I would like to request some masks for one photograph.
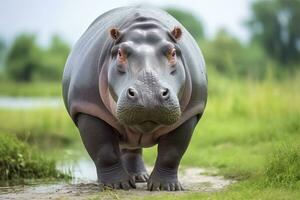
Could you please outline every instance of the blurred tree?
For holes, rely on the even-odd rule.
[[[56,35],[52,37],[51,43],[47,49],[43,49],[36,44],[35,35],[23,34],[17,37],[7,55],[6,62],[6,70],[8,74],[12,79],[17,81],[48,80],[60,80],[61,78],[65,62],[70,50],[70,49],[67,43],[63,41],[60,37]]]
[[[13,79],[17,81],[31,81],[33,77],[33,74],[35,71],[41,64],[40,58],[41,54],[41,49],[37,46],[36,42],[35,37],[34,35],[26,34],[22,34],[18,36],[17,37],[14,42],[7,55],[6,62],[6,69],[9,76]]]
[[[264,66],[265,58],[264,54],[259,47],[253,45],[251,46],[244,46],[234,37],[229,34],[225,29],[220,29],[212,41],[205,41],[201,44],[208,67],[214,67],[218,71],[229,76],[242,75],[242,76],[249,75],[257,76],[258,75],[263,75],[263,71],[264,69],[260,66]]]
[[[209,46],[206,47],[206,62],[209,63],[215,67],[218,71],[223,72],[221,73],[227,72],[229,73],[233,71],[234,63],[236,61],[236,57],[239,53],[240,52],[242,47],[238,40],[229,35],[230,34],[225,31],[227,30],[221,29],[216,35],[213,41],[210,42]]]
[[[0,38],[0,82],[3,78],[4,79],[3,67],[4,63],[4,58],[6,47],[6,46],[3,40]]]
[[[178,20],[192,35],[197,41],[200,39],[204,38],[204,30],[201,21],[194,15],[190,12],[174,8],[166,8],[165,11],[166,11]]]
[[[252,6],[252,10],[253,14],[252,18],[247,22],[249,28],[252,33],[253,40],[257,41],[262,44],[267,53],[273,58],[277,60],[283,64],[288,64],[298,62],[300,61],[300,0],[263,0],[259,1],[255,1]]]
[[[0,69],[1,69],[3,62],[5,52],[6,48],[5,42],[0,38]]]
[[[49,48],[44,51],[42,58],[42,68],[39,69],[39,77],[35,77],[38,79],[41,78],[44,80],[60,80],[62,76],[63,69],[68,55],[70,51],[70,48],[68,44],[61,39],[58,35],[54,35],[51,40],[51,42]]]

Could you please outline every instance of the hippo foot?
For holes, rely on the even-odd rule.
[[[114,182],[99,183],[100,190],[102,191],[108,189],[108,190],[111,189],[121,189],[125,190],[134,189],[136,188],[134,181],[131,179],[122,181]]]
[[[136,188],[135,182],[133,178],[122,168],[121,167],[119,168],[113,168],[106,170],[99,170],[100,172],[98,173],[100,190],[109,189],[120,189],[127,190],[131,189]]]
[[[135,181],[137,183],[147,182],[149,178],[149,176],[147,172],[139,172],[141,173],[134,174],[130,174],[131,176]]]
[[[147,183],[147,189],[150,191],[180,191],[184,190],[177,178],[177,174],[173,175],[167,175],[162,173],[158,173],[152,172],[152,173]]]
[[[126,170],[136,182],[147,182],[147,181],[149,178],[149,176],[146,170],[142,157],[142,153],[141,149],[132,150],[124,149],[122,151],[122,162]]]

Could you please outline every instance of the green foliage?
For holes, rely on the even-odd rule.
[[[44,51],[43,55],[42,59],[41,57],[43,63],[39,70],[39,74],[37,78],[35,79],[48,80],[61,80],[62,74],[63,74],[63,70],[67,57],[69,53],[70,49],[67,43],[62,40],[58,35],[56,35],[52,37],[52,39],[49,48]]]
[[[266,67],[261,66],[266,66],[267,60],[261,48],[255,45],[251,46],[245,46],[240,43],[237,39],[232,36],[225,30],[220,30],[216,35],[214,39],[210,41],[206,41],[200,42],[200,46],[203,52],[207,66],[215,68],[219,72],[229,77],[236,76],[242,77],[247,76],[255,77],[260,78],[264,77],[266,71]]]
[[[173,8],[166,8],[165,10],[175,18],[190,32],[193,37],[197,40],[204,38],[204,30],[201,21],[194,15],[191,12],[179,9]]]
[[[4,64],[4,56],[6,48],[6,45],[4,41],[0,38],[0,71],[1,73],[3,62]],[[1,81],[1,76],[0,79]]]
[[[55,162],[52,160],[46,158],[37,150],[30,147],[26,144],[20,141],[13,136],[1,132],[0,135],[0,181],[37,178],[61,178],[65,177],[65,175],[56,170]]]
[[[300,28],[299,24],[300,18],[300,0],[275,0],[273,1],[265,0],[262,1],[257,1],[253,3],[252,8],[253,15],[248,23],[249,29],[252,33],[253,39],[261,44],[269,55],[283,64],[287,64],[295,63],[300,61]],[[288,67],[287,65],[283,66]]]
[[[42,53],[38,46],[37,45],[35,40],[35,36],[26,34],[22,34],[17,37],[8,53],[6,63],[7,71],[9,75],[13,80],[24,81],[32,81],[35,70],[38,69],[41,64],[40,58]]]
[[[53,36],[52,40],[49,47],[45,49],[39,46],[36,42],[34,35],[24,34],[20,34],[15,40],[13,44],[8,53],[6,60],[6,70],[8,74],[13,80],[18,81],[23,81],[27,82],[35,80],[51,81],[54,80],[61,80],[63,70],[66,59],[70,50],[69,46],[57,35]]]
[[[4,41],[1,39],[0,40],[0,52],[1,54],[4,50],[6,46],[5,45]]]

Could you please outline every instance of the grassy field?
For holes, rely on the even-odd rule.
[[[270,75],[266,80],[260,81],[250,79],[225,78],[215,73],[210,73],[209,86],[209,98],[205,114],[196,128],[192,141],[181,163],[181,167],[194,166],[212,168],[217,168],[219,174],[231,179],[237,180],[237,182],[222,192],[211,193],[175,194],[171,193],[157,197],[157,199],[300,199],[300,193],[300,73],[296,73],[291,77],[280,80],[274,78]],[[49,151],[49,147],[59,149],[78,144],[83,151],[78,132],[63,108],[49,110],[15,111],[0,110],[0,121],[5,122],[0,124],[0,131],[4,131],[15,135],[20,139]],[[148,164],[153,164],[155,160],[156,148],[145,149],[145,159]]]
[[[64,108],[55,108],[53,109],[38,109],[28,110],[6,110],[4,109],[0,110],[0,121],[5,122],[0,124],[0,131],[10,133],[17,136],[17,138],[28,143],[36,145],[44,149],[55,149],[64,147],[70,145],[72,145],[76,142],[80,143],[80,138],[76,128],[73,124],[70,118]]]
[[[61,96],[61,83],[59,82],[32,82],[28,83],[24,82],[17,83],[19,82],[6,81],[5,83],[2,79],[2,81],[0,81],[0,96],[16,96],[16,97],[20,96],[25,97],[30,96],[28,97],[41,96],[45,97],[56,96]]]

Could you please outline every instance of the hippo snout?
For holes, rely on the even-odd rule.
[[[154,93],[157,93],[155,98],[159,98],[157,99],[163,102],[161,103],[163,103],[169,99],[170,95],[169,89],[164,87],[160,89],[156,92]],[[127,90],[127,95],[128,101],[138,101],[140,97],[141,99],[143,94],[139,94],[137,90],[133,87],[129,87]],[[146,94],[144,95],[148,95],[150,94]]]
[[[180,117],[181,113],[179,102],[177,96],[173,93],[171,88],[157,84],[150,85],[139,82],[125,89],[121,96],[119,98],[117,104],[117,117],[120,123],[126,126],[130,126],[136,129],[141,132],[146,133],[153,132],[157,128],[164,125],[170,125],[178,121]]]

